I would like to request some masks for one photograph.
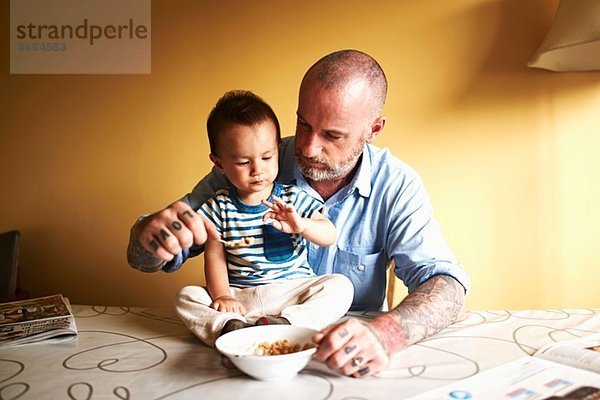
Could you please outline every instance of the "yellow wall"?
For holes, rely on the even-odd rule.
[[[524,67],[550,26],[557,0],[422,0],[377,2],[349,1],[270,2],[266,1],[152,1],[152,75],[9,75],[8,51],[2,52],[0,159],[0,230],[22,230],[21,285],[34,296],[62,292],[75,303],[166,306],[180,286],[202,282],[202,260],[194,260],[176,274],[144,274],[128,268],[124,257],[129,227],[138,215],[158,209],[187,192],[210,167],[203,123],[212,105],[227,90],[238,87],[253,90],[270,102],[280,117],[283,131],[293,133],[298,84],[306,68],[322,55],[340,48],[357,48],[376,56],[388,74],[391,90],[385,110],[389,123],[376,144],[390,149],[422,173],[446,237],[474,280],[468,308],[600,307],[597,281],[600,253],[595,230],[600,224],[600,72],[558,74]],[[9,49],[8,23],[1,27],[3,48]],[[8,21],[9,1],[0,3],[2,18]]]

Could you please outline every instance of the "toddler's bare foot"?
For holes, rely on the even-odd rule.
[[[247,323],[241,320],[237,319],[232,319],[227,321],[223,327],[219,336],[221,336],[232,331],[249,327],[254,325],[252,325]]]

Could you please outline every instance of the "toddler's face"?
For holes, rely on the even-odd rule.
[[[227,177],[236,188],[240,197],[251,195],[261,195],[264,200],[270,195],[272,184],[278,174],[278,148],[276,127],[269,119],[255,126],[233,125],[223,132],[219,140],[219,155],[210,155],[214,163]]]

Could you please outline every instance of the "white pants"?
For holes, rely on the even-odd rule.
[[[285,317],[291,324],[320,330],[343,316],[351,306],[354,288],[351,282],[346,276],[336,274],[291,280],[284,280],[270,284],[246,288],[230,288],[232,297],[239,301],[246,309],[246,315],[230,312],[219,312],[210,307],[213,301],[205,287],[195,286],[186,286],[178,292],[175,302],[176,312],[188,328],[207,345],[214,347],[214,343],[226,322],[232,319],[238,319],[253,325],[258,318],[268,315]]]

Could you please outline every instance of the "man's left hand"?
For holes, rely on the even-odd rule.
[[[343,322],[331,325],[314,335],[313,340],[319,346],[314,358],[318,361],[323,362],[331,368],[339,370],[345,375],[360,378],[372,375],[384,369],[389,365],[390,357],[384,343],[378,337],[377,327],[368,321],[362,321],[355,318],[351,318]]]

